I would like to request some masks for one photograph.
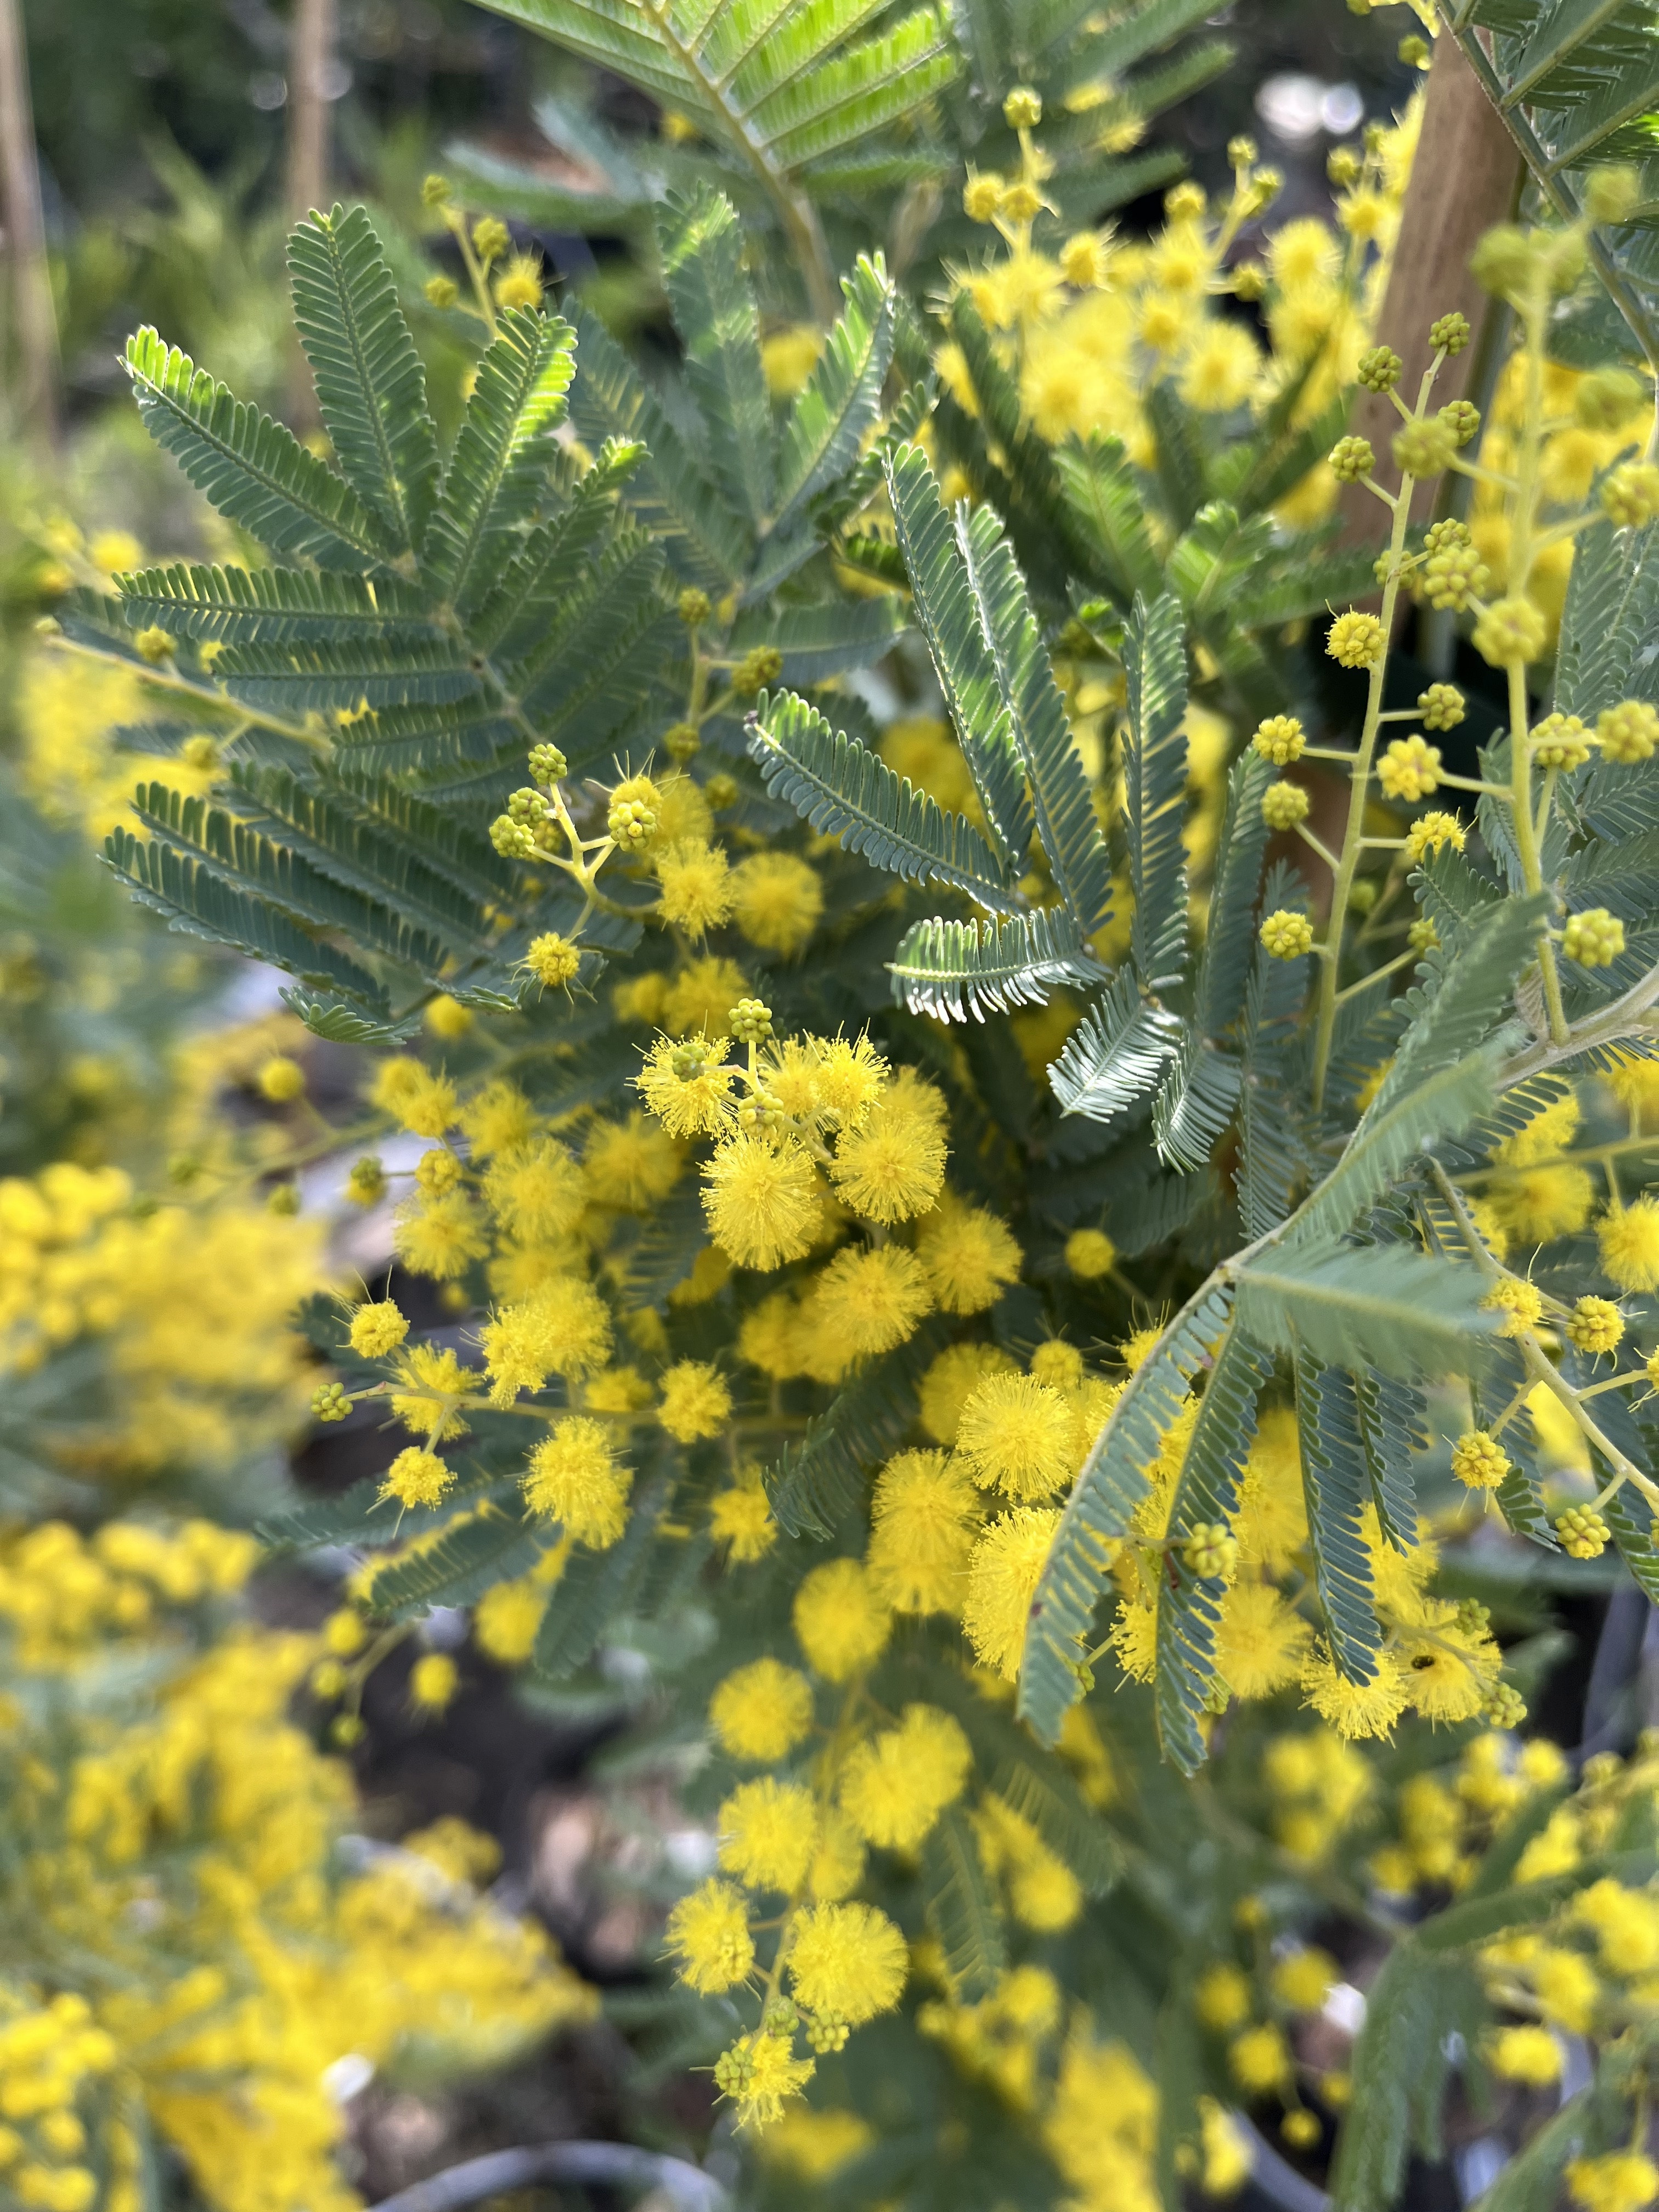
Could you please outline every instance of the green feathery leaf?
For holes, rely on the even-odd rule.
[[[1298,1348],[1295,1361],[1297,1422],[1315,1580],[1333,1663],[1348,1680],[1363,1685],[1375,1680],[1382,1634],[1374,1607],[1370,1561],[1360,1521],[1369,1497],[1354,1376],[1339,1368],[1321,1366],[1316,1358]]]
[[[288,429],[251,404],[241,403],[179,349],[167,349],[154,329],[146,325],[128,340],[125,360],[142,418],[150,434],[179,460],[191,481],[215,507],[274,554],[307,556],[326,568],[362,571],[381,567],[396,554],[382,526],[347,484],[299,444]]]
[[[986,1006],[1000,1012],[1027,1003],[1044,1003],[1053,988],[1068,983],[1086,985],[1100,980],[1104,972],[1065,911],[1056,908],[978,921],[933,919],[915,923],[902,940],[890,965],[896,1000],[913,1012],[928,1013],[941,1020],[983,1019]]]
[[[1128,968],[1118,971],[1100,1000],[1087,1012],[1048,1070],[1050,1085],[1065,1114],[1080,1114],[1103,1123],[1122,1115],[1152,1090],[1185,1035],[1178,1018],[1143,1000]]]
[[[1187,701],[1187,667],[1183,623],[1179,603],[1167,593],[1150,606],[1137,594],[1123,647],[1128,710],[1122,742],[1126,827],[1133,901],[1131,955],[1143,992],[1156,994],[1175,988],[1185,975],[1188,926],[1186,873],[1182,836],[1187,777],[1187,747],[1183,727]]]
[[[291,231],[288,251],[295,321],[315,381],[319,410],[343,473],[384,527],[389,544],[398,553],[419,550],[438,489],[440,465],[434,426],[428,409],[423,368],[398,301],[396,288],[372,220],[361,205],[347,212],[337,204],[328,216],[314,212]]]
[[[859,258],[852,276],[842,280],[845,307],[806,385],[796,399],[783,432],[777,478],[775,533],[844,475],[857,460],[863,439],[879,415],[882,388],[891,361],[895,331],[896,296],[881,256]]]
[[[1361,1371],[1370,1366],[1406,1379],[1466,1373],[1476,1363],[1497,1316],[1480,1308],[1485,1284],[1475,1269],[1432,1260],[1404,1246],[1345,1246],[1310,1243],[1291,1251],[1282,1245],[1251,1261],[1240,1276],[1237,1293],[1240,1320],[1260,1340],[1287,1352],[1304,1345],[1319,1361]]]
[[[658,213],[658,246],[673,317],[684,349],[686,377],[702,422],[705,453],[726,502],[758,534],[771,511],[774,494],[774,440],[771,410],[762,362],[759,320],[752,285],[744,265],[738,216],[729,199],[704,185],[688,197],[668,193]]]
[[[914,881],[933,880],[964,891],[990,913],[1017,914],[1022,903],[1019,894],[1006,887],[994,855],[976,829],[962,817],[944,811],[931,796],[915,788],[857,740],[833,730],[823,714],[793,692],[762,696],[749,724],[750,748],[772,793],[800,812],[819,833],[839,836],[848,850],[863,854],[871,864]]]

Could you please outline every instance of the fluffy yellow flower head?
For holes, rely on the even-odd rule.
[[[866,1903],[817,1904],[797,1915],[787,1967],[795,1999],[811,2012],[855,2027],[897,2005],[909,1966],[908,1949],[900,1929],[885,1914]]]
[[[768,1272],[805,1255],[818,1231],[823,1214],[811,1160],[797,1145],[787,1141],[776,1145],[743,1131],[719,1148],[704,1167],[703,1206],[714,1238],[738,1265]]]
[[[750,1565],[765,1556],[775,1544],[780,1532],[764,1491],[758,1483],[742,1482],[715,1494],[710,1502],[710,1530],[716,1540],[727,1545],[732,1563]]]
[[[1319,1656],[1310,1662],[1302,1678],[1307,1702],[1346,1739],[1389,1735],[1408,1703],[1409,1682],[1400,1660],[1387,1648],[1375,1656],[1376,1673],[1370,1683],[1352,1682],[1338,1670],[1328,1656]]]
[[[661,888],[661,912],[664,920],[696,939],[728,921],[732,910],[735,890],[726,854],[723,847],[683,843],[674,845],[658,858],[657,871]]]
[[[733,1886],[711,1877],[676,1905],[669,1916],[665,1933],[668,1950],[678,1958],[679,1978],[699,1994],[720,1993],[745,1980],[756,1964],[744,1898]]]
[[[550,1372],[575,1379],[605,1364],[612,1349],[611,1316],[605,1302],[591,1285],[575,1276],[557,1276],[541,1286],[529,1299],[502,1308],[480,1332],[480,1342],[492,1382],[492,1401],[500,1405],[511,1404],[521,1390],[537,1391],[544,1388]]]
[[[1659,1201],[1644,1196],[1626,1207],[1608,1211],[1596,1226],[1601,1267],[1611,1281],[1626,1291],[1649,1292],[1659,1288]]]
[[[386,1301],[362,1305],[353,1316],[349,1331],[351,1350],[363,1358],[380,1358],[397,1348],[407,1338],[409,1323],[394,1302]]]
[[[661,1378],[661,1401],[656,1416],[661,1426],[679,1442],[689,1442],[719,1435],[731,1416],[732,1404],[731,1390],[715,1369],[707,1362],[684,1360],[669,1368]]]
[[[812,1289],[806,1320],[812,1328],[821,1332],[830,1355],[843,1362],[884,1352],[908,1338],[933,1304],[933,1297],[920,1259],[900,1246],[891,1245],[866,1250],[847,1249],[836,1255],[823,1269]]]
[[[739,1784],[718,1808],[720,1865],[750,1888],[792,1893],[801,1887],[811,1864],[817,1841],[818,1817],[811,1790],[766,1777]]]
[[[921,1426],[939,1444],[955,1443],[963,1408],[981,1382],[990,1376],[1014,1374],[1017,1370],[1013,1358],[999,1346],[980,1343],[965,1343],[950,1346],[933,1361],[922,1379],[920,1395]]]
[[[884,1650],[890,1632],[890,1615],[866,1567],[857,1559],[844,1558],[823,1563],[806,1575],[794,1597],[792,1616],[794,1632],[810,1666],[826,1680],[840,1683],[872,1663]]]
[[[972,1765],[972,1753],[965,1734],[953,1717],[934,1707],[913,1703],[905,1707],[899,1724],[855,1747],[842,1771],[839,1792],[841,1807],[859,1832],[872,1844],[886,1848],[913,1851],[931,1831],[940,1813],[963,1792]]]
[[[1018,1510],[989,1524],[972,1552],[963,1617],[964,1628],[978,1659],[1011,1681],[1017,1678],[1034,1596],[1060,1521],[1058,1510],[1028,1507]]]
[[[943,1187],[947,1153],[943,1121],[935,1107],[936,1094],[916,1086],[896,1086],[878,1100],[860,1120],[842,1129],[830,1171],[841,1196],[858,1214],[888,1225],[927,1210]]]
[[[1073,1231],[1067,1238],[1063,1255],[1067,1269],[1079,1280],[1093,1282],[1109,1274],[1115,1263],[1116,1249],[1110,1238],[1097,1228],[1084,1227]]]
[[[621,1121],[599,1121],[589,1130],[583,1151],[583,1166],[592,1195],[599,1203],[640,1212],[659,1202],[673,1187],[680,1173],[680,1156],[666,1133],[635,1110]]]
[[[506,1232],[528,1243],[552,1238],[574,1226],[587,1203],[587,1183],[580,1165],[566,1146],[551,1136],[541,1136],[490,1161],[483,1176],[483,1194],[489,1209]]]
[[[532,1511],[559,1522],[570,1537],[597,1550],[607,1549],[620,1539],[627,1525],[627,1502],[632,1481],[632,1471],[615,1460],[607,1431],[602,1423],[583,1416],[563,1416],[532,1453],[523,1490]]]
[[[438,1504],[454,1482],[453,1472],[447,1463],[431,1450],[418,1447],[407,1447],[396,1455],[386,1473],[380,1497],[395,1499],[406,1508],[428,1507]]]
[[[813,1719],[812,1690],[805,1675],[767,1656],[732,1672],[718,1685],[709,1705],[710,1722],[723,1748],[733,1757],[769,1763],[783,1759],[807,1735]]]
[[[968,1562],[979,1519],[979,1503],[974,1486],[959,1463],[944,1451],[910,1450],[891,1460],[878,1476],[872,1498],[872,1530],[866,1561],[877,1593],[898,1612],[958,1612],[964,1598]]]
[[[414,1133],[429,1137],[440,1137],[456,1120],[458,1103],[454,1086],[441,1076],[434,1077],[418,1060],[401,1055],[383,1062],[376,1071],[369,1096],[374,1105]]]
[[[977,1313],[994,1304],[1006,1286],[1018,1279],[1023,1258],[1021,1248],[1004,1223],[988,1209],[951,1204],[939,1206],[922,1226],[916,1253],[927,1274],[935,1301],[942,1310],[956,1314]]]
[[[957,1449],[981,1488],[994,1485],[1023,1503],[1048,1497],[1061,1487],[1073,1474],[1073,1425],[1069,1408],[1058,1393],[1029,1376],[998,1375],[988,1377],[975,1389],[963,1407],[956,1439]]]
[[[757,947],[787,955],[798,951],[810,938],[823,911],[823,880],[806,861],[784,852],[756,854],[742,862],[732,876],[732,902],[738,925],[744,938]]]

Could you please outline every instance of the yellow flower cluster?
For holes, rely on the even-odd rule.
[[[33,1177],[0,1180],[0,1374],[25,1375],[82,1338],[104,1339],[118,1386],[120,1411],[114,1423],[78,1437],[71,1431],[58,1448],[64,1474],[79,1478],[143,1479],[170,1465],[219,1471],[291,1428],[303,1404],[301,1346],[286,1326],[293,1307],[319,1283],[324,1257],[319,1227],[222,1191],[192,1202],[140,1208],[125,1171],[56,1161]]]
[[[490,1870],[494,1845],[451,1821],[347,1871],[336,1849],[353,1803],[348,1776],[287,1719],[288,1703],[320,1648],[314,1638],[216,1626],[203,1604],[235,1590],[252,1564],[252,1542],[196,1522],[174,1530],[117,1520],[88,1540],[50,1523],[0,1546],[7,1725],[0,1741],[0,1919],[8,1966],[0,1984],[0,2168],[20,2203],[77,2212],[140,2212],[143,2131],[171,2146],[216,2212],[349,2212],[359,2201],[335,2160],[343,2124],[329,2070],[345,2060],[438,2075],[496,2063],[559,2024],[591,2016],[594,2002],[533,1925],[506,1917],[479,1897],[471,1878]]]
[[[1025,183],[1000,187],[980,219],[995,222],[1006,251],[956,276],[1018,374],[1025,410],[1041,436],[1052,441],[1104,432],[1120,437],[1134,461],[1151,466],[1154,446],[1144,403],[1149,388],[1168,379],[1189,406],[1212,415],[1262,409],[1295,384],[1297,421],[1310,420],[1353,381],[1384,289],[1420,119],[1420,96],[1395,127],[1371,132],[1336,206],[1334,226],[1314,216],[1292,219],[1269,235],[1265,264],[1232,258],[1240,228],[1273,200],[1279,181],[1242,145],[1231,197],[1212,206],[1193,184],[1178,185],[1167,195],[1165,227],[1145,243],[1083,237],[1050,253],[1033,245],[1031,216],[1041,209],[1042,151],[1029,148]],[[1329,511],[1337,480],[1322,463],[1280,503],[1285,521],[1304,527]],[[975,404],[965,364],[953,343],[938,355],[940,376],[963,405]],[[1224,312],[1228,297],[1261,303],[1270,344],[1265,353],[1246,321]],[[1036,198],[1024,222],[1008,220],[1010,194],[1030,188]],[[975,195],[986,181],[969,179],[968,212],[975,215]]]

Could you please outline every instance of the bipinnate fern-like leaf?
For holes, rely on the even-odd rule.
[[[1099,1000],[1090,1008],[1048,1072],[1051,1087],[1065,1114],[1080,1114],[1103,1123],[1127,1112],[1153,1089],[1186,1034],[1178,1017],[1144,1000],[1129,968],[1120,969]]]
[[[1182,1308],[1129,1382],[1090,1450],[1068,1499],[1033,1599],[1018,1691],[1018,1713],[1047,1745],[1056,1741],[1066,1711],[1084,1692],[1079,1666],[1116,1544],[1130,1532],[1134,1511],[1149,1490],[1148,1470],[1158,1456],[1163,1437],[1181,1413],[1188,1389],[1232,1321],[1233,1295],[1227,1283],[1211,1279]]]
[[[433,588],[465,613],[481,607],[516,548],[516,537],[542,495],[553,455],[553,433],[563,420],[574,367],[575,331],[564,320],[518,307],[501,310],[495,335],[482,358],[422,550],[422,565]]]
[[[833,730],[821,712],[792,692],[763,696],[749,723],[750,750],[773,793],[795,807],[821,833],[838,836],[848,850],[862,854],[872,864],[915,882],[934,881],[965,892],[989,913],[1015,915],[1024,907],[1020,893],[1008,886],[989,848],[974,825],[915,788],[860,741]]]
[[[328,215],[314,212],[291,232],[288,252],[296,326],[313,375],[321,416],[343,474],[383,526],[389,544],[398,555],[411,554],[421,546],[440,482],[440,455],[426,398],[424,370],[398,300],[395,285],[373,224],[361,205],[348,211],[337,204]]]
[[[1297,1431],[1316,1587],[1333,1663],[1348,1680],[1364,1684],[1375,1679],[1381,1633],[1373,1603],[1371,1567],[1362,1528],[1362,1512],[1369,1498],[1354,1376],[1339,1367],[1322,1366],[1312,1352],[1298,1349],[1294,1364]]]
[[[758,535],[773,509],[774,477],[771,410],[761,355],[759,319],[752,283],[743,264],[741,235],[736,210],[726,197],[703,185],[690,195],[668,194],[658,215],[658,249],[675,322],[684,349],[685,374],[703,424],[706,455],[726,501]]]
[[[570,395],[571,418],[576,431],[591,447],[613,438],[642,446],[645,453],[628,486],[628,504],[642,526],[660,545],[684,581],[720,593],[743,577],[753,549],[748,533],[693,458],[662,408],[598,318],[580,313],[575,327],[581,370]]]
[[[871,0],[788,0],[761,9],[741,0],[660,0],[660,4],[635,5],[624,0],[489,0],[490,6],[592,64],[623,77],[690,119],[743,171],[754,174],[781,213],[797,247],[802,233],[793,198],[813,187],[815,166],[825,166],[824,188],[839,187],[845,179],[828,171],[836,157],[877,151],[884,132],[925,106],[956,76],[961,65],[944,9],[926,5],[857,44],[854,37],[878,11]]]
[[[1408,1380],[1468,1373],[1478,1362],[1496,1317],[1480,1307],[1486,1285],[1475,1268],[1450,1266],[1402,1245],[1362,1246],[1310,1243],[1288,1249],[1284,1243],[1253,1259],[1239,1275],[1237,1294],[1240,1319],[1259,1340],[1288,1353],[1304,1346],[1324,1364],[1359,1371],[1370,1368]]]
[[[158,443],[174,455],[195,487],[228,517],[274,553],[310,558],[324,568],[370,572],[390,563],[398,549],[345,482],[298,443],[288,428],[234,396],[179,349],[167,347],[149,325],[129,338],[125,360],[143,420]]]
[[[983,1867],[973,1827],[963,1810],[953,1805],[943,1812],[921,1846],[924,1910],[951,1993],[961,2002],[975,2002],[992,1992],[1006,1966],[1006,1945],[1001,1916]]]
[[[901,942],[890,963],[895,998],[912,1012],[924,1012],[945,1020],[984,1019],[984,1012],[1045,1002],[1053,988],[1066,984],[1086,986],[1100,980],[1105,972],[1063,908],[1051,908],[978,921],[933,919],[915,923]]]
[[[392,575],[368,579],[329,569],[310,570],[268,566],[251,568],[179,563],[122,574],[113,580],[126,619],[136,628],[160,625],[171,635],[235,643],[321,640],[337,645],[356,635],[374,641],[410,637],[435,646],[442,639],[426,597],[416,586]]]
[[[1198,1722],[1216,1674],[1217,1637],[1224,1586],[1219,1578],[1197,1575],[1180,1548],[1182,1535],[1201,1523],[1231,1528],[1237,1515],[1245,1463],[1255,1433],[1257,1401],[1273,1372],[1273,1359],[1235,1325],[1229,1331],[1216,1357],[1176,1484],[1168,1523],[1175,1545],[1168,1553],[1158,1596],[1156,1700],[1159,1741],[1165,1754],[1185,1773],[1194,1772],[1206,1756]]]
[[[852,275],[842,281],[845,306],[805,386],[797,397],[783,429],[777,469],[777,504],[772,527],[779,532],[854,465],[866,433],[878,418],[883,386],[893,356],[896,297],[880,253],[860,257]]]
[[[1187,669],[1184,631],[1179,602],[1167,593],[1151,605],[1136,597],[1122,648],[1128,704],[1122,744],[1126,833],[1133,904],[1130,954],[1144,994],[1169,992],[1184,979],[1188,927],[1186,877],[1182,836],[1187,777],[1187,748],[1183,726],[1187,701]]]
[[[887,489],[919,623],[926,638],[953,726],[972,775],[992,844],[1002,866],[1018,871],[1034,830],[1030,799],[979,598],[974,591],[969,567],[969,549],[978,555],[981,567],[1001,534],[996,516],[988,508],[948,515],[926,454],[915,446],[903,445],[885,459],[884,471]]]

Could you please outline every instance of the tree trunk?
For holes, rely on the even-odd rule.
[[[55,315],[46,253],[37,151],[33,132],[25,39],[19,0],[0,0],[0,199],[11,272],[11,308],[15,338],[21,417],[48,446],[56,442],[60,428],[59,362]]]
[[[1435,391],[1438,404],[1466,395],[1480,355],[1482,331],[1492,304],[1468,274],[1468,258],[1483,233],[1511,216],[1520,179],[1520,155],[1453,38],[1446,33],[1436,40],[1421,130],[1376,337],[1394,348],[1405,363],[1399,390],[1410,402],[1431,357],[1429,326],[1439,316],[1461,308],[1474,335],[1464,352],[1445,362]],[[1348,428],[1372,441],[1386,483],[1395,475],[1386,459],[1400,419],[1389,396],[1360,390],[1355,392]],[[1378,536],[1380,509],[1370,494],[1358,484],[1344,489],[1342,537],[1349,543],[1367,543]]]
[[[298,222],[313,210],[326,211],[331,203],[330,185],[331,84],[336,33],[336,0],[295,0],[288,77],[288,149],[286,197],[290,222]],[[319,420],[310,370],[296,341],[289,335],[289,421],[296,430],[315,429]]]

